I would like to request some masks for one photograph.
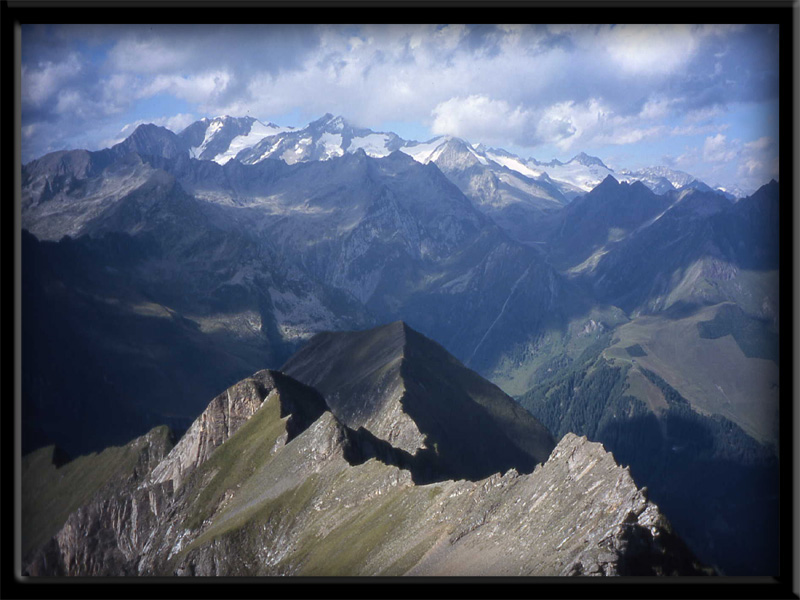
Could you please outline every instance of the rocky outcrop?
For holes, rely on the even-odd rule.
[[[421,561],[409,574],[447,574],[468,568],[471,575],[657,575],[708,574],[696,562],[686,547],[674,534],[669,524],[659,510],[636,485],[627,469],[620,467],[602,445],[568,433],[559,443],[548,460],[531,475],[521,476],[513,472],[480,482],[472,492],[473,500],[464,507],[460,521],[451,534],[447,544]]]
[[[295,473],[304,473],[294,486],[284,485],[290,474],[245,483],[227,499],[227,504],[201,534],[187,533],[153,569],[160,574],[214,576],[261,575],[503,575],[508,576],[531,575],[702,575],[711,573],[697,563],[656,507],[602,446],[570,433],[559,443],[546,463],[527,476],[512,471],[475,482],[448,481],[416,486],[408,472],[373,459],[356,466],[343,459],[348,444],[357,443],[329,413],[295,441],[281,450]],[[256,489],[262,500],[261,509],[237,524],[236,517],[252,500]]]
[[[174,158],[188,153],[188,145],[183,139],[168,129],[151,124],[140,124],[131,135],[122,142],[112,147],[109,151],[119,157],[131,153],[135,153],[145,156],[158,156],[166,158]]]
[[[187,431],[173,450],[153,471],[151,479],[154,483],[172,482],[175,488],[179,487],[186,476],[207,460],[217,447],[235,434],[238,430],[261,406],[270,395],[275,395],[281,404],[281,414],[290,415],[286,428],[287,441],[293,433],[306,427],[327,409],[324,399],[312,389],[303,386],[278,372],[263,370],[239,382],[213,399],[206,409]],[[281,388],[290,392],[281,395]]]

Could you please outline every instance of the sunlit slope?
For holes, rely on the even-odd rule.
[[[770,356],[777,348],[777,334],[770,331],[769,325],[741,314],[736,320],[722,320],[729,309],[736,310],[734,305],[727,303],[704,308],[692,315],[677,320],[661,316],[641,316],[617,328],[614,333],[614,343],[602,353],[613,364],[634,366],[627,376],[634,381],[641,381],[636,374],[643,368],[655,372],[689,401],[694,409],[705,414],[719,414],[736,423],[760,442],[776,443],[778,431],[778,373],[777,356]],[[650,393],[639,389],[639,383],[633,383],[634,391],[641,394],[643,400],[650,397]],[[755,345],[759,334],[764,338],[763,348],[749,348],[748,343]],[[748,336],[739,341],[741,331]],[[719,323],[718,331],[711,328]],[[749,324],[753,331],[746,329]]]

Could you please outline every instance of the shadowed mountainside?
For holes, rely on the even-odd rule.
[[[501,390],[465,367],[441,347],[401,322],[361,332],[318,334],[281,369],[293,377],[319,390],[326,398],[335,416],[352,429],[364,428],[393,446],[415,456],[415,480],[429,480],[436,477],[478,479],[513,467],[522,472],[529,472],[550,453],[554,443],[547,430]]]

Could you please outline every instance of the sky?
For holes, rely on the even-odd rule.
[[[233,25],[23,25],[22,30],[22,163],[55,150],[81,148],[97,150],[121,141],[141,123],[152,122],[177,132],[201,117],[249,115],[278,125],[301,127],[327,113],[341,115],[354,124],[420,141],[445,133],[506,150],[525,158],[567,160],[581,151],[597,156],[614,169],[662,165],[691,173],[711,185],[751,192],[778,175],[778,26],[766,25],[301,25],[293,26]]]

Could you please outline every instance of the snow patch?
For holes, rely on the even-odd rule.
[[[535,170],[526,165],[519,159],[501,155],[495,153],[487,152],[486,155],[490,160],[500,165],[527,177],[532,178],[538,178],[545,172],[541,170]]]
[[[211,159],[220,164],[224,164],[235,157],[240,152],[254,146],[265,138],[287,132],[292,130],[292,128],[284,127],[280,127],[273,124],[266,125],[256,120],[252,125],[249,133],[235,137],[231,142],[227,150]]]
[[[408,145],[400,148],[400,151],[410,156],[416,161],[420,163],[425,164],[432,161],[434,152],[441,149],[448,138],[440,137],[423,143],[411,143]]]
[[[337,134],[326,132],[320,136],[320,144],[322,147],[321,159],[324,160],[343,155],[342,143],[343,139],[341,134]]]
[[[363,149],[365,153],[369,156],[377,158],[388,156],[390,153],[386,146],[389,142],[389,137],[385,134],[373,133],[366,136],[353,138],[347,152],[353,153],[359,149]]]

